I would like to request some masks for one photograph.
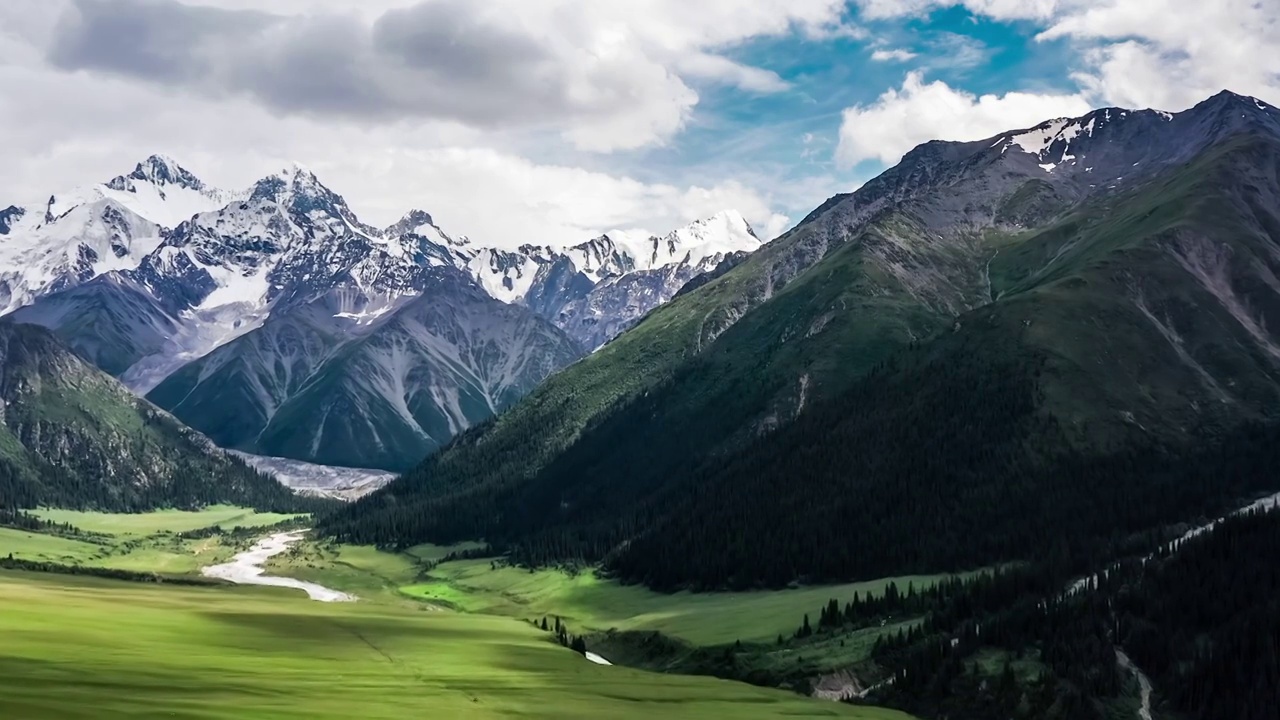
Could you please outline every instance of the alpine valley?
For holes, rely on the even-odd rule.
[[[619,231],[551,246],[450,234],[422,209],[385,228],[368,225],[312,172],[294,165],[238,191],[214,189],[172,160],[154,155],[117,179],[0,211],[0,638],[0,707],[26,718],[137,717],[140,708],[190,718],[620,717],[842,717],[866,720],[1272,720],[1280,703],[1280,142],[1280,108],[1226,90],[1178,113],[1112,107],[1008,129],[976,142],[927,141],[854,191],[832,196],[786,233],[763,244],[740,214],[727,210],[661,236]],[[402,28],[379,20],[374,34],[385,41]]]
[[[0,212],[0,304],[15,322],[46,326],[80,355],[225,448],[261,455],[355,468],[407,469],[457,434],[513,404],[542,380],[606,342],[677,293],[687,281],[758,248],[760,242],[739,214],[728,211],[658,238],[618,232],[562,248],[522,246],[512,250],[484,247],[442,231],[427,212],[414,210],[389,228],[369,227],[310,171],[294,165],[237,193],[211,188],[171,159],[153,155],[126,176]]]

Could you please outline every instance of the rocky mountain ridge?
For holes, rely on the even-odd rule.
[[[362,223],[344,200],[303,166],[291,165],[237,194],[214,190],[171,160],[156,155],[108,183],[51,200],[41,222],[25,208],[5,212],[7,234],[0,246],[18,269],[6,276],[13,319],[52,328],[77,352],[227,447],[309,461],[400,470],[461,431],[507,406],[543,378],[609,338],[675,294],[680,286],[736,249],[759,244],[738,214],[725,213],[656,239],[615,233],[566,249],[527,246],[515,252],[487,248],[443,231],[425,211],[415,210],[385,229]]]

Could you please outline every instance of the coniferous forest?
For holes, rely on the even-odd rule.
[[[1280,609],[1280,513],[1274,510],[1233,517],[1206,533],[1174,546],[1166,545],[1150,557],[1122,562],[1068,593],[1056,573],[1033,565],[982,575],[969,582],[954,582],[891,604],[882,599],[880,609],[927,610],[921,625],[878,642],[873,655],[892,673],[872,697],[925,717],[970,718],[1108,718],[1107,709],[1134,695],[1132,672],[1119,661],[1122,652],[1152,681],[1155,691],[1153,706],[1160,715],[1218,720],[1262,720],[1274,717],[1280,702]],[[1001,650],[1007,660],[994,679],[978,665],[979,651]],[[874,606],[864,605],[853,612],[874,612]]]
[[[721,454],[703,455],[690,467],[688,447],[651,447],[647,463],[605,468],[603,460],[622,446],[647,440],[637,427],[669,398],[659,388],[630,409],[587,431],[591,436],[521,487],[446,494],[402,504],[385,491],[325,521],[325,530],[347,540],[390,545],[484,537],[519,563],[535,566],[569,561],[596,562],[621,579],[663,590],[782,587],[792,582],[830,582],[981,567],[997,562],[1041,559],[1063,572],[1082,572],[1121,554],[1126,544],[1167,525],[1239,506],[1239,499],[1268,488],[1280,463],[1280,428],[1259,422],[1224,432],[1198,428],[1182,439],[1157,438],[1107,448],[1077,444],[1052,416],[1038,411],[1043,360],[1010,347],[970,343],[947,348],[944,355],[921,347],[895,356],[835,398],[816,404],[788,426]],[[431,482],[430,461],[401,483]],[[609,484],[580,482],[606,473]]]

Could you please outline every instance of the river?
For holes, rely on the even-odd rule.
[[[290,545],[302,539],[306,530],[273,534],[260,540],[249,549],[234,556],[230,562],[206,567],[201,570],[203,575],[239,584],[248,584],[292,588],[305,591],[311,599],[323,602],[348,602],[357,600],[355,596],[316,584],[292,578],[266,575],[262,565],[270,558],[286,551]]]

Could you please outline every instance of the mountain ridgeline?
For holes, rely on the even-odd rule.
[[[226,448],[314,462],[394,470],[408,469],[459,432],[507,408],[552,373],[603,343],[670,298],[691,278],[760,245],[742,216],[728,211],[657,238],[618,232],[562,249],[525,245],[514,251],[482,246],[444,232],[427,212],[415,210],[385,229],[367,225],[308,169],[291,166],[238,193],[212,189],[170,159],[155,156],[111,181],[6,210],[0,232],[0,307],[17,321],[50,327],[76,352]]]
[[[621,578],[664,589],[772,586],[968,568],[1012,560],[1049,557],[1062,569],[1096,562],[1133,534],[1213,512],[1275,485],[1276,409],[1280,394],[1280,110],[1225,91],[1182,113],[1103,109],[978,141],[925,143],[854,193],[833,197],[787,234],[703,280],[588,357],[559,373],[497,419],[468,431],[388,487],[326,519],[322,531],[348,541],[401,545],[483,538],[527,564],[596,561]]]
[[[215,503],[231,503],[274,511],[311,511],[332,503],[296,496],[284,486],[212,446],[208,440],[135,395],[117,381],[87,364],[43,328],[0,321],[0,509],[46,505],[117,511],[137,511],[161,507],[196,508]]]

